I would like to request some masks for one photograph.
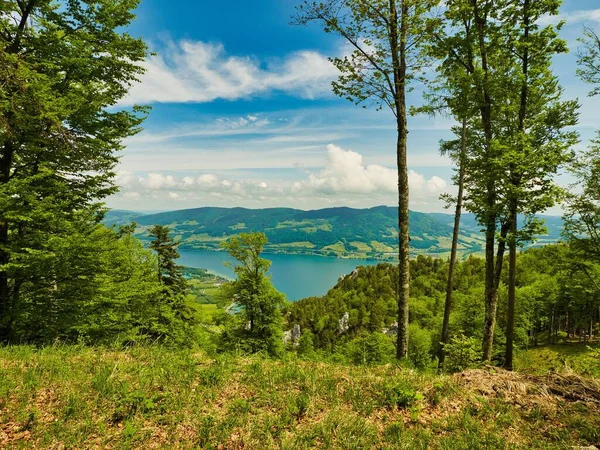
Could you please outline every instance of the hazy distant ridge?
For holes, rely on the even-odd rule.
[[[289,208],[258,209],[206,207],[150,214],[139,214],[134,212],[118,210],[109,211],[105,219],[107,225],[119,225],[134,221],[139,224],[138,235],[144,240],[148,226],[158,224],[171,226],[173,233],[181,243],[181,248],[188,249],[217,250],[222,240],[241,232],[256,231],[264,232],[269,239],[268,252],[314,254],[331,256],[371,258],[393,258],[397,250],[397,208],[379,206],[367,209],[356,209],[344,207],[306,211]],[[412,251],[416,254],[428,254],[443,256],[449,251],[453,219],[452,214],[424,213],[410,211],[411,242]],[[460,250],[463,255],[482,252],[483,238],[473,214],[464,214],[460,239]],[[542,238],[541,243],[553,242],[559,239],[562,220],[557,217],[547,216],[549,235]]]

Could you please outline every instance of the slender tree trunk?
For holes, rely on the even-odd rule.
[[[511,167],[511,182],[515,188],[509,203],[511,228],[511,237],[509,243],[509,268],[508,291],[508,311],[506,335],[505,361],[504,366],[507,370],[513,370],[514,331],[515,321],[516,286],[517,256],[517,217],[519,200],[518,193],[521,186],[521,175],[516,167]],[[520,97],[519,118],[519,132],[521,139],[525,139],[526,131],[526,123],[528,92],[528,74],[529,56],[528,45],[525,45],[522,60],[522,72],[523,78]],[[524,33],[523,38],[528,44],[530,23],[529,16],[529,4],[530,0],[524,0],[523,7],[523,19]],[[517,149],[523,154],[522,143]]]
[[[9,223],[6,219],[2,217],[2,213],[0,210],[0,342],[5,342],[11,333],[9,321],[10,311],[10,298],[9,275],[7,271],[1,267],[10,262],[10,255],[7,249],[9,242]],[[9,182],[10,174],[14,152],[13,146],[7,141],[3,147],[3,151],[0,157],[0,186]]]
[[[493,349],[494,332],[495,328],[497,311],[498,294],[506,246],[506,237],[509,230],[508,224],[502,224],[500,237],[496,251],[496,255],[494,259],[495,231],[496,227],[494,222],[493,231],[493,236],[490,248],[486,245],[486,275],[485,296],[486,302],[483,347],[483,361],[491,361]],[[486,239],[488,235],[486,231]],[[491,256],[487,253],[491,252]],[[492,273],[490,276],[490,269]]]
[[[462,121],[461,144],[459,159],[459,167],[458,190],[457,198],[454,221],[454,225],[447,282],[444,314],[441,337],[441,345],[439,355],[438,369],[442,371],[445,360],[445,354],[444,345],[448,343],[449,335],[449,322],[452,305],[452,297],[454,284],[453,279],[457,256],[457,250],[462,209],[465,168],[464,159],[466,152],[466,146],[467,122],[464,118]]]
[[[513,351],[514,337],[515,315],[516,285],[517,244],[516,234],[517,232],[517,204],[515,199],[510,204],[511,214],[511,237],[509,241],[509,265],[508,288],[508,309],[507,318],[505,359],[504,366],[506,370],[513,370]]]
[[[406,83],[406,40],[408,29],[409,6],[406,1],[402,3],[400,22],[400,33],[398,37],[398,14],[396,8],[396,0],[390,0],[390,44],[394,74],[394,85],[396,96],[395,100],[397,124],[397,158],[398,180],[398,193],[399,207],[398,211],[399,233],[399,275],[398,298],[398,327],[396,355],[398,359],[406,358],[408,354],[409,297],[410,277],[409,202],[409,193],[407,159],[407,117],[405,91]]]
[[[484,220],[486,242],[485,247],[485,314],[484,333],[482,345],[483,361],[490,361],[492,356],[493,340],[496,319],[497,301],[495,277],[496,273],[494,261],[496,226],[497,215],[495,211],[497,198],[496,191],[496,181],[493,173],[493,155],[492,142],[493,138],[492,123],[492,101],[489,88],[489,71],[487,57],[487,49],[485,40],[486,16],[481,14],[478,0],[470,0],[473,11],[474,22],[477,29],[477,40],[481,56],[481,69],[483,73],[480,109],[485,141],[485,176],[487,176],[485,205],[487,209]]]

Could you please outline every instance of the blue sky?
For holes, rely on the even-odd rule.
[[[116,179],[122,190],[107,201],[109,207],[139,210],[159,210],[214,206],[274,207],[285,206],[309,209],[333,206],[367,207],[383,204],[396,205],[395,164],[395,133],[393,117],[389,111],[365,110],[333,95],[329,86],[337,74],[326,57],[344,54],[344,43],[314,26],[302,27],[289,25],[296,0],[233,0],[222,2],[143,0],[130,33],[143,37],[156,54],[147,61],[147,73],[124,101],[123,105],[150,104],[153,108],[142,133],[126,141]],[[438,154],[439,141],[448,137],[452,122],[444,118],[415,117],[410,119],[409,153],[411,209],[422,211],[444,211],[439,194],[454,191],[451,183],[452,169],[450,161]],[[575,77],[577,38],[581,35],[584,24],[600,30],[600,0],[566,0],[560,16],[569,20],[562,33],[573,52],[556,58],[555,69],[565,89],[565,98],[579,98],[582,105],[579,130],[584,147],[600,125],[600,114],[594,100],[586,96],[588,88]],[[409,99],[410,104],[421,104],[420,93],[413,93]]]

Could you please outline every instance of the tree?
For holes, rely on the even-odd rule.
[[[597,138],[592,140],[588,149],[580,154],[572,166],[572,171],[577,180],[576,184],[580,192],[569,195],[567,202],[567,211],[565,215],[565,228],[564,233],[569,240],[571,252],[569,260],[574,279],[581,280],[573,286],[584,291],[583,297],[591,301],[590,308],[585,308],[585,314],[593,319],[595,312],[600,316],[600,303],[597,299],[600,295],[600,268],[598,263],[600,259],[600,129],[597,133]],[[600,38],[591,28],[585,28],[585,36],[582,40],[584,47],[579,53],[579,65],[578,74],[584,81],[593,85],[589,96],[600,95]],[[596,297],[596,306],[592,304]],[[590,326],[590,336],[592,331]]]
[[[132,11],[140,0],[74,0],[66,2],[56,2],[49,0],[8,0],[0,3],[0,143],[0,342],[15,339],[14,327],[23,288],[43,282],[33,277],[53,256],[50,237],[67,236],[79,214],[101,217],[97,201],[114,192],[113,171],[122,140],[138,132],[145,112],[142,108],[127,110],[113,108],[126,94],[131,84],[143,71],[141,64],[147,53],[144,43],[123,31],[134,18]]]
[[[585,259],[600,261],[600,131],[599,129],[597,136],[586,151],[579,155],[573,165],[572,170],[577,179],[581,191],[580,195],[574,194],[569,196],[565,227],[565,232],[571,243],[571,247]],[[600,38],[591,28],[585,28],[585,36],[582,40],[584,47],[579,53],[579,66],[578,73],[582,80],[593,85],[589,96],[600,95]]]
[[[457,255],[461,216],[463,207],[466,175],[469,152],[474,152],[470,147],[470,124],[477,115],[476,102],[469,77],[462,66],[452,61],[438,67],[438,77],[427,84],[431,90],[424,95],[429,104],[418,109],[431,115],[442,113],[453,117],[461,125],[451,128],[457,138],[449,141],[442,141],[440,151],[450,157],[455,164],[457,173],[454,178],[458,191],[455,198],[446,193],[440,197],[447,202],[448,207],[454,202],[455,208],[452,241],[446,286],[446,290],[443,319],[438,357],[438,369],[443,370],[445,358],[445,346],[448,342],[449,336],[450,317],[454,287],[454,274],[457,261]],[[435,47],[435,35],[432,43],[427,50],[433,57],[440,57],[439,49]]]
[[[570,147],[577,139],[576,134],[564,131],[565,127],[576,124],[576,102],[560,102],[561,90],[550,69],[551,55],[565,51],[565,44],[558,39],[555,28],[551,26],[541,28],[535,22],[542,14],[557,14],[559,2],[551,0],[532,3],[528,0],[483,1],[479,0],[453,0],[446,3],[447,35],[441,31],[434,34],[436,42],[435,49],[443,60],[438,69],[452,83],[457,71],[464,72],[473,102],[479,110],[479,120],[473,123],[473,149],[480,149],[469,154],[465,176],[466,208],[475,214],[485,230],[486,279],[485,298],[486,317],[482,347],[484,361],[491,360],[498,301],[498,294],[506,245],[510,251],[510,303],[514,303],[516,264],[516,250],[519,240],[530,240],[539,225],[532,216],[555,203],[559,193],[552,181],[559,167],[570,158]],[[526,226],[517,233],[517,215],[520,211],[527,216]]]
[[[230,298],[242,308],[237,326],[230,334],[224,335],[229,344],[238,344],[250,352],[264,351],[277,357],[283,350],[283,322],[281,310],[285,303],[285,297],[273,287],[267,275],[271,262],[259,256],[268,240],[263,233],[243,233],[222,243],[222,247],[239,263],[231,265],[238,278],[229,287]]]
[[[154,238],[150,243],[150,247],[156,254],[157,281],[162,287],[162,292],[156,302],[157,320],[151,324],[154,328],[147,330],[147,334],[154,335],[155,339],[163,340],[170,339],[180,344],[190,340],[190,335],[194,326],[198,323],[198,312],[195,304],[188,294],[189,286],[183,274],[183,267],[175,263],[179,256],[177,249],[178,245],[169,234],[169,226],[154,225],[149,231],[149,235]]]
[[[396,351],[398,359],[407,357],[408,350],[409,296],[410,292],[409,195],[407,156],[407,144],[408,136],[406,94],[411,84],[423,71],[425,64],[422,46],[428,29],[436,26],[426,18],[427,12],[439,3],[434,0],[330,0],[318,3],[305,1],[299,8],[295,23],[304,24],[314,21],[319,22],[326,32],[335,34],[343,38],[353,49],[350,55],[330,59],[340,72],[338,80],[333,83],[333,90],[338,95],[363,106],[369,101],[378,109],[388,107],[395,116],[397,135],[396,149],[398,176],[399,273],[398,296],[398,330]]]
[[[444,150],[449,153],[456,164],[458,173],[456,179],[456,183],[458,190],[455,202],[455,209],[451,250],[448,272],[442,329],[441,334],[441,343],[439,353],[438,366],[439,370],[443,370],[446,352],[445,347],[449,340],[449,335],[450,315],[452,307],[452,296],[454,288],[454,273],[456,265],[461,216],[462,212],[464,192],[464,182],[466,169],[465,164],[467,145],[468,128],[466,116],[462,121],[460,133],[460,138],[458,142],[446,143]],[[458,144],[458,150],[451,148]]]
[[[590,96],[600,95],[600,36],[591,28],[586,27],[584,30],[584,37],[580,40],[583,44],[583,48],[579,52],[579,67],[577,71],[578,74],[583,81],[593,85],[595,85],[590,93]]]
[[[502,18],[508,29],[505,34],[512,57],[514,70],[514,87],[505,98],[509,100],[504,110],[506,116],[506,146],[502,156],[509,170],[506,196],[510,229],[508,242],[509,250],[508,302],[506,338],[505,368],[512,370],[515,317],[517,258],[517,247],[519,242],[532,240],[533,236],[540,229],[534,215],[554,205],[561,195],[561,189],[555,184],[554,179],[559,169],[572,158],[571,148],[578,140],[578,134],[564,129],[577,124],[577,101],[561,101],[562,90],[551,70],[552,56],[568,51],[565,42],[559,39],[554,26],[540,27],[537,23],[539,18],[548,14],[557,14],[560,3],[555,0],[519,0],[507,3]],[[517,221],[519,213],[524,213],[528,219],[523,229],[519,230]],[[519,94],[514,99],[510,99],[510,92]]]
[[[496,256],[496,238],[497,226],[500,221],[499,194],[499,183],[497,159],[501,151],[494,138],[495,134],[494,126],[497,110],[493,107],[496,99],[502,98],[502,79],[495,77],[495,65],[500,65],[505,56],[497,43],[501,35],[501,23],[498,17],[499,5],[495,1],[463,0],[451,0],[446,2],[445,18],[447,27],[434,32],[435,45],[433,50],[442,61],[437,71],[448,80],[447,85],[452,89],[452,77],[457,73],[464,73],[463,85],[468,86],[473,103],[478,112],[479,118],[473,121],[473,148],[479,150],[471,154],[466,162],[464,185],[468,193],[464,206],[475,215],[485,230],[485,321],[482,347],[484,360],[491,360],[493,338],[496,321],[497,293],[505,246],[504,239],[507,233],[507,226],[503,224]]]
[[[154,239],[150,243],[150,248],[156,252],[157,258],[158,281],[167,287],[170,292],[175,295],[186,292],[187,288],[187,284],[182,272],[182,266],[177,265],[176,260],[180,257],[177,249],[178,245],[169,234],[169,226],[155,225],[149,231],[149,236]]]

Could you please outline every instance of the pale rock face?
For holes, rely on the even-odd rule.
[[[286,345],[291,343],[294,347],[298,346],[299,344],[299,340],[301,336],[301,329],[299,325],[300,324],[295,324],[293,328],[290,330],[284,332],[284,338],[283,336],[284,344],[287,344]]]
[[[291,331],[292,342],[296,343],[299,341],[301,334],[301,332],[300,325],[296,323]]]
[[[344,333],[348,331],[349,327],[349,314],[350,313],[346,312],[345,313],[339,321],[339,331],[340,333]]]
[[[397,335],[398,331],[398,323],[396,322],[392,324],[391,324],[389,328],[383,328],[382,331],[385,334],[389,336],[393,336]]]

